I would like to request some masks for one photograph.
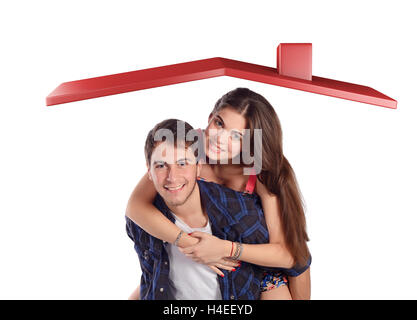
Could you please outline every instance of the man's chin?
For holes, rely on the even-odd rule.
[[[186,203],[189,198],[195,189],[196,184],[194,181],[194,185],[192,187],[188,184],[184,185],[182,190],[179,190],[175,192],[171,192],[165,189],[161,190],[159,192],[162,197],[167,205],[170,206],[180,206]]]
[[[163,198],[166,204],[172,206],[179,206],[185,203],[188,197],[183,194],[181,196],[180,194],[174,195],[170,193],[171,192],[165,190],[163,196]]]
[[[178,200],[168,201],[170,200],[165,200],[167,205],[174,207],[183,205],[186,201],[184,200],[182,201]]]

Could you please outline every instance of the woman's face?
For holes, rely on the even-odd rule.
[[[222,109],[217,113],[212,115],[209,119],[208,126],[206,132],[206,153],[209,159],[218,161],[231,159],[239,155],[241,151],[244,132],[246,125],[246,119],[240,114],[231,108],[226,107]]]

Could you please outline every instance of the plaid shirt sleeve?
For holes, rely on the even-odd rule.
[[[134,243],[134,248],[138,256],[140,265],[142,272],[140,283],[140,299],[143,300],[152,299],[154,295],[151,289],[154,276],[153,275],[153,267],[155,263],[154,256],[150,254],[149,245],[148,247],[149,242],[148,235],[130,219],[126,216],[126,230],[129,237]]]
[[[264,244],[269,243],[269,236],[263,211],[260,197],[255,194],[247,194],[240,192],[212,183],[206,183],[203,184],[208,187],[213,195],[209,202],[218,209],[223,207],[227,210],[221,211],[221,215],[216,217],[220,224],[226,224],[223,221],[225,216],[229,225],[223,229],[227,234],[227,239],[244,243],[253,244]],[[257,266],[264,272],[273,273],[282,272],[289,276],[295,277],[307,270],[311,263],[311,256],[305,266],[297,265],[292,268],[285,268]],[[214,204],[217,201],[219,205]]]
[[[140,285],[140,300],[172,300],[175,288],[169,285],[169,261],[167,252],[165,249],[162,241],[150,235],[144,230],[127,217],[126,218],[126,231],[129,237],[134,243],[134,248],[138,256],[142,273]],[[153,204],[168,218],[173,221],[173,217],[168,215],[168,210],[161,197],[157,195]]]
[[[282,272],[291,277],[296,277],[300,275],[309,268],[312,260],[311,255],[310,256],[306,264],[307,265],[301,265],[297,264],[291,268],[277,268],[260,266],[260,267],[264,272],[273,273]]]

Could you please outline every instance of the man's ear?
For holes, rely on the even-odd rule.
[[[152,181],[153,181],[152,178],[150,171],[150,168],[148,162],[147,165],[147,171],[148,179]]]

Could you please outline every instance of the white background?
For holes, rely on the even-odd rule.
[[[154,1],[152,5],[131,1],[15,1],[0,5],[1,54],[0,65],[1,96],[0,109],[0,299],[126,299],[140,280],[140,268],[133,244],[125,232],[124,211],[130,193],[145,170],[143,148],[145,136],[155,123],[170,117],[188,120],[194,127],[204,127],[214,102],[223,94],[239,86],[247,87],[264,95],[275,107],[282,125],[284,136],[284,153],[295,170],[307,207],[306,213],[313,261],[312,268],[312,299],[417,299],[416,213],[417,113],[415,93],[416,56],[415,33],[417,24],[411,1],[402,1],[397,4],[381,1],[299,1],[288,4],[274,2],[232,1],[197,2],[193,1]],[[54,106],[45,107],[45,97],[62,82],[214,57],[222,57],[274,67],[276,63],[276,46],[282,42],[313,42],[313,75],[370,86],[399,101],[396,110],[227,77],[216,78]]]

